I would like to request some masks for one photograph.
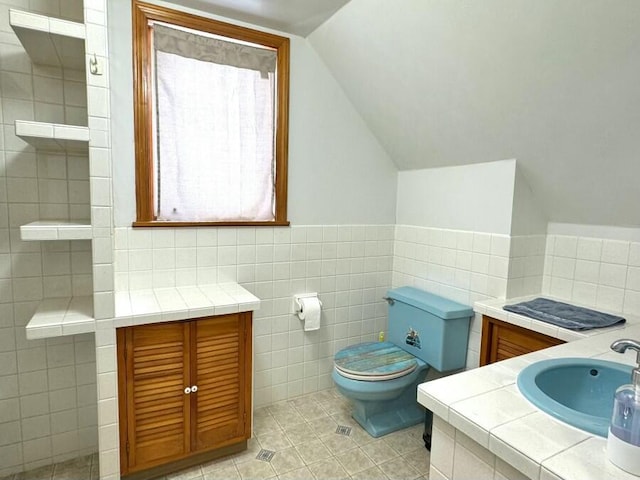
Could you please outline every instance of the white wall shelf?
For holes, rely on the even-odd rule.
[[[33,62],[37,64],[61,67],[82,70],[85,64],[85,37],[86,31],[85,24],[45,16],[13,9],[9,9],[9,16],[10,24]]]
[[[31,121],[15,120],[15,134],[40,150],[76,152],[87,152],[90,135],[88,127]]]
[[[39,339],[95,332],[95,320],[93,316],[93,296],[82,296],[80,297],[48,298],[41,302],[36,312],[26,327],[26,339]]]
[[[91,226],[88,222],[84,223],[67,221],[39,221],[20,226],[20,234],[21,240],[26,241],[57,240],[86,240],[92,238],[92,230]]]

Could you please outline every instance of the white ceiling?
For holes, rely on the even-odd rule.
[[[365,121],[401,170],[465,164],[515,158],[543,211],[554,222],[640,227],[640,0],[352,0],[309,36],[309,41],[323,59]]]
[[[172,0],[173,3],[238,20],[302,36],[305,37],[350,0]]]

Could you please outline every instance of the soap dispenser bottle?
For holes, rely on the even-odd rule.
[[[638,352],[637,360],[638,364],[632,371],[632,383],[620,387],[615,391],[613,413],[607,441],[607,455],[610,461],[622,469],[634,475],[640,475],[640,343],[633,340],[623,339],[613,343],[611,347],[615,352],[623,353],[630,348]]]

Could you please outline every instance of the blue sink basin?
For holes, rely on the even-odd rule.
[[[621,385],[631,383],[631,366],[608,361],[585,358],[561,358],[540,361],[528,366],[521,371],[517,379],[518,388],[524,396],[541,410],[558,419],[573,426],[606,438],[613,409],[613,401],[615,390]]]

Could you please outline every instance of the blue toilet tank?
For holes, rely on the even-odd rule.
[[[465,367],[470,321],[474,313],[470,307],[412,287],[401,287],[387,291],[387,296],[394,301],[389,302],[388,317],[388,340],[415,356],[421,359],[440,372],[444,372]]]

